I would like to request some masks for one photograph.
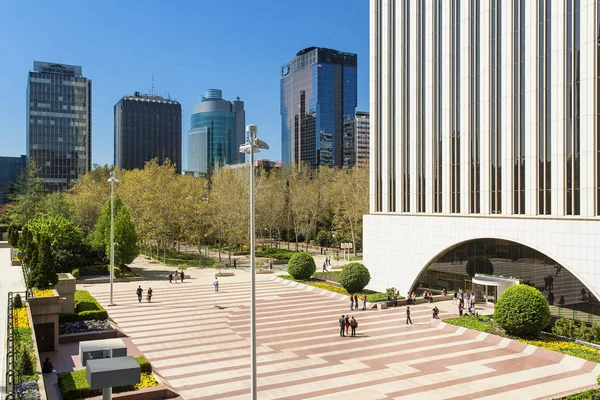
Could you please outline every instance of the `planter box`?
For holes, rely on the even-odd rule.
[[[234,276],[236,275],[232,272],[222,272],[220,273],[216,273],[215,276],[218,277],[225,277]]]
[[[18,260],[13,260],[12,262],[12,266],[22,266],[22,261]]]
[[[60,273],[58,282],[55,287],[55,288],[60,298],[59,302],[60,308],[60,312],[65,313],[74,313],[74,295],[76,288],[76,281],[72,274],[68,273]]]
[[[35,360],[36,360],[35,365],[35,369],[38,374],[38,381],[37,381],[40,393],[40,397],[42,400],[46,400],[47,396],[44,379],[44,374],[41,373],[42,369],[41,361],[39,358],[40,352],[38,348],[36,338],[35,329],[32,329],[32,339],[34,348]],[[28,306],[28,316],[30,323],[30,327],[34,328],[33,327],[31,310]]]
[[[160,400],[173,398],[178,397],[178,394],[174,392],[165,385],[160,386],[145,388],[139,390],[127,392],[116,394],[112,394],[112,399],[129,400]],[[87,399],[90,400],[101,400],[104,398],[102,396],[98,396]]]
[[[334,273],[330,273],[332,274],[324,274],[316,275],[311,278],[313,278],[321,280],[334,282],[338,283],[340,274]]]
[[[273,273],[273,270],[267,269],[258,269],[257,271],[256,269],[256,274],[269,274]]]
[[[112,330],[84,332],[71,334],[61,335],[59,337],[59,342],[60,344],[77,342],[94,340],[107,339],[111,339],[123,337],[124,335],[116,329],[112,329]]]
[[[31,314],[31,321],[35,330],[37,330],[36,334],[40,335],[43,329],[44,334],[42,334],[41,339],[43,345],[37,344],[41,347],[47,347],[41,349],[42,352],[58,350],[59,342],[58,326],[60,307],[59,303],[60,299],[57,291],[53,289],[54,296],[42,297],[30,297],[28,300],[29,307]],[[52,341],[54,345],[50,345],[48,341]],[[50,328],[50,324],[54,325]]]

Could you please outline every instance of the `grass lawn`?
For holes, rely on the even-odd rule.
[[[205,267],[210,267],[217,262],[216,261],[198,255],[178,252],[171,249],[166,249],[166,265],[169,265],[181,267],[196,267],[200,266]],[[163,262],[164,259],[162,250],[160,251],[160,255],[158,258],[154,253],[151,257],[155,260]]]

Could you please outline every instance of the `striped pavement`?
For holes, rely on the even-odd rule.
[[[598,364],[499,337],[446,324],[432,318],[430,305],[411,306],[413,325],[405,325],[405,306],[386,310],[350,311],[346,297],[293,282],[258,276],[257,281],[257,372],[259,399],[468,399],[545,399],[594,387],[600,368]],[[152,282],[154,294],[152,303],[138,303],[135,293],[136,284],[117,285],[114,294],[115,306],[107,308],[111,317],[151,362],[157,372],[185,399],[247,399],[250,389],[250,331],[249,284],[245,282],[221,282],[221,291],[215,294],[210,284],[200,286],[195,280],[172,286],[166,282]],[[338,320],[342,314],[354,315],[358,322],[357,337],[340,337]],[[86,288],[105,306],[109,303],[105,285],[90,285]],[[450,316],[442,311],[441,318]]]

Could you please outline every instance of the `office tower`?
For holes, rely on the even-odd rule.
[[[77,66],[34,61],[34,68],[29,73],[27,91],[27,158],[33,158],[41,169],[40,176],[48,190],[65,190],[70,182],[91,169],[92,110],[92,81],[82,76],[82,66]]]
[[[114,163],[117,167],[128,170],[135,169],[143,169],[146,163],[156,157],[161,165],[167,159],[175,165],[177,173],[181,172],[182,131],[181,106],[178,102],[158,96],[135,92],[133,96],[124,96],[114,107]]]
[[[244,163],[245,159],[244,154],[239,153],[239,146],[245,142],[245,119],[244,102],[238,98],[234,101],[223,100],[221,89],[208,89],[200,102],[195,105],[194,112],[190,120],[190,129],[188,133],[188,171],[204,173],[210,173],[217,167],[234,164]]]
[[[543,289],[544,296],[550,295],[543,278],[553,275],[553,297],[564,296],[566,306],[597,315],[600,292],[600,269],[596,268],[600,210],[600,53],[597,40],[600,3],[590,0],[559,2],[519,0],[409,2],[394,0],[371,1],[371,108],[370,213],[364,217],[364,259],[372,274],[371,287],[381,290],[394,285],[403,294],[420,288],[473,290],[478,301],[495,302],[505,287],[521,281]],[[475,270],[486,274],[472,276],[466,269],[469,264],[478,266]]]
[[[23,155],[19,157],[4,157],[0,156],[0,204],[5,204],[9,202],[7,195],[12,185],[16,184],[18,178],[23,170],[27,169],[27,157]]]
[[[368,166],[369,158],[369,112],[356,111],[354,119],[346,119],[344,122],[344,138],[343,143],[344,159],[343,166],[349,166],[359,165],[362,166]]]
[[[281,92],[282,144],[282,160],[284,164],[305,162],[315,167],[321,165],[341,167],[344,163],[344,122],[354,118],[357,101],[357,55],[324,48],[310,47],[300,51],[288,64],[281,67],[280,80]]]

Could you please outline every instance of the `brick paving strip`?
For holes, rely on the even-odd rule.
[[[597,364],[507,339],[454,326],[432,319],[430,305],[411,306],[413,325],[405,325],[405,306],[385,310],[349,311],[347,297],[298,283],[260,275],[257,279],[257,359],[259,399],[393,399],[398,398],[441,399],[477,398],[494,399],[535,399],[550,398],[587,389],[595,384],[600,368]],[[114,295],[117,306],[107,308],[111,317],[153,364],[158,373],[185,399],[246,399],[249,393],[249,276],[241,272],[232,280],[222,279],[220,293],[214,293],[209,270],[203,275],[193,271],[199,278],[182,285],[169,285],[168,281],[141,282],[145,290],[150,283],[155,293],[152,303],[138,303],[134,292],[138,283],[116,285]],[[343,314],[354,315],[359,323],[356,338],[339,336],[338,318]],[[105,307],[108,300],[107,285],[85,286]],[[451,316],[448,311],[441,309],[441,318]]]

